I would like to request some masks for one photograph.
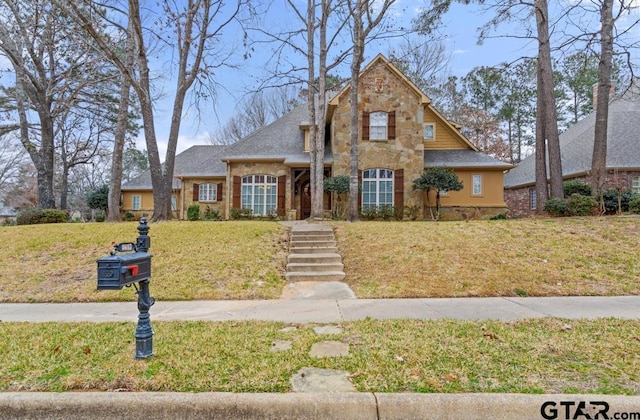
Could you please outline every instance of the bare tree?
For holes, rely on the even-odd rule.
[[[8,188],[8,186],[14,182],[19,173],[19,169],[24,163],[26,157],[24,149],[19,144],[11,135],[5,134],[0,136],[0,202],[2,202],[4,193]]]
[[[450,62],[451,54],[447,52],[443,41],[429,38],[424,39],[408,38],[396,49],[391,50],[389,54],[390,60],[406,75],[425,93],[431,98],[436,108],[440,108],[438,101],[441,96],[440,88],[445,84],[451,75]]]
[[[1,0],[0,5],[0,53],[9,60],[16,79],[16,88],[11,90],[12,108],[17,114],[20,125],[20,139],[37,170],[38,188],[38,205],[43,208],[55,208],[54,181],[55,149],[55,134],[57,118],[86,100],[109,76],[105,71],[101,58],[95,55],[91,45],[84,38],[72,20],[62,13],[47,0]]]
[[[283,86],[255,92],[236,106],[236,112],[224,125],[224,126],[211,135],[209,140],[211,144],[226,145],[235,143],[250,134],[281,117],[293,109],[293,107],[299,104],[298,95],[290,86]]]
[[[431,8],[425,11],[417,21],[419,29],[427,34],[436,31],[443,15],[448,11],[452,3],[456,2],[466,4],[476,3],[486,6],[486,10],[494,10],[494,17],[480,30],[479,43],[488,37],[489,32],[506,20],[519,19],[525,32],[523,37],[535,39],[538,45],[537,64],[537,111],[536,134],[536,190],[538,210],[541,211],[549,197],[548,188],[548,182],[551,187],[551,196],[555,198],[563,198],[562,173],[562,167],[559,142],[559,136],[555,100],[551,54],[551,48],[550,29],[554,24],[550,21],[547,0],[534,0],[533,2],[524,0],[434,0]],[[532,15],[535,19],[536,27],[535,31],[531,30],[529,22]],[[546,170],[547,154],[549,165],[549,178]]]
[[[82,23],[87,34],[93,38],[101,50],[118,68],[131,84],[139,99],[154,195],[154,212],[152,217],[154,221],[169,220],[171,216],[171,193],[178,138],[185,101],[190,89],[196,84],[201,95],[208,96],[215,94],[215,81],[212,76],[215,68],[228,65],[233,50],[219,42],[221,35],[239,19],[240,11],[249,8],[248,0],[238,0],[228,4],[221,0],[187,0],[182,9],[177,3],[167,0],[161,3],[161,15],[157,15],[167,31],[172,31],[168,41],[174,49],[177,60],[176,90],[173,101],[172,114],[165,160],[161,165],[155,126],[151,81],[149,48],[151,42],[148,32],[143,25],[143,19],[139,0],[128,0],[126,13],[130,22],[133,34],[133,43],[126,48],[135,48],[136,56],[135,68],[128,65],[117,52],[116,45],[99,31],[87,14],[73,2],[66,3],[77,19]]]

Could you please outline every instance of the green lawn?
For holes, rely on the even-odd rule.
[[[615,295],[632,295],[640,293],[640,218],[601,218],[545,219],[456,222],[385,222],[333,223],[347,276],[345,280],[360,298],[409,297]],[[152,263],[152,295],[160,300],[224,299],[277,299],[283,290],[288,238],[285,227],[277,223],[256,221],[200,222],[176,222],[150,224]],[[96,260],[108,254],[114,242],[135,240],[137,222],[113,224],[98,223],[0,227],[0,302],[55,302],[131,300],[131,290],[96,292]]]
[[[640,394],[640,321],[605,320],[589,321],[565,321],[554,319],[536,319],[514,322],[425,321],[407,320],[383,321],[368,320],[342,324],[342,334],[330,336],[317,336],[310,325],[298,325],[294,331],[283,331],[284,324],[265,322],[155,322],[154,357],[143,360],[134,360],[133,323],[66,323],[54,324],[0,323],[0,358],[0,391],[203,391],[262,392],[286,392],[290,390],[290,378],[303,366],[346,370],[359,391],[380,392],[448,392],[579,393]],[[327,359],[316,359],[309,356],[311,344],[328,339],[342,341],[350,345],[349,356]],[[274,340],[290,340],[293,349],[282,352],[271,352]]]
[[[342,333],[334,336],[317,336],[310,325],[296,325],[294,331],[282,330],[289,325],[269,322],[155,322],[154,358],[134,360],[134,323],[0,323],[0,391],[190,391],[289,392],[289,379],[303,366],[346,370],[359,391],[390,392],[487,392],[640,394],[640,321],[607,319],[593,320],[534,319],[514,322],[433,320],[369,320],[341,323]],[[461,222],[385,222],[333,223],[347,274],[346,282],[362,297],[638,294],[640,267],[637,248],[640,241],[640,220],[631,218],[590,218]],[[245,299],[278,298],[284,286],[287,241],[286,228],[274,222],[176,222],[151,224],[152,294],[158,299]],[[96,292],[96,260],[108,254],[114,242],[136,240],[136,223],[0,227],[0,300],[4,302],[133,300],[132,290]],[[316,360],[308,355],[313,343],[329,339],[349,343],[350,356]],[[271,352],[275,340],[291,341],[291,351]]]

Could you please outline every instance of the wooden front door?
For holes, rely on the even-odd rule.
[[[310,217],[311,211],[311,194],[310,181],[306,179],[301,185],[300,191],[301,193],[300,201],[301,205],[301,219],[305,219]]]

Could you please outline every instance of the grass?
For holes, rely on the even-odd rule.
[[[342,333],[331,336],[317,336],[310,325],[299,325],[293,331],[283,330],[284,324],[268,322],[155,322],[154,357],[144,360],[134,360],[133,323],[48,323],[42,324],[0,323],[0,357],[0,391],[179,391],[290,392],[290,378],[302,367],[339,369],[349,372],[357,389],[363,392],[448,392],[576,393],[640,394],[640,321],[606,319],[598,320],[565,321],[556,319],[533,319],[515,322],[427,321],[406,320],[388,321],[367,320],[342,324]],[[351,346],[349,356],[327,359],[316,359],[308,356],[312,344],[326,339],[343,341]],[[293,349],[282,352],[271,352],[274,340],[290,340]]]
[[[379,298],[497,296],[632,295],[640,294],[640,253],[640,222],[637,218],[601,218],[541,219],[459,222],[381,222],[333,223],[347,276],[345,280],[360,298]],[[152,295],[159,300],[224,299],[279,299],[284,283],[288,239],[284,226],[270,222],[170,222],[151,225]],[[96,260],[108,254],[114,242],[135,240],[137,223],[97,223],[26,226],[0,228],[0,302],[67,302],[135,300],[132,290],[96,292]]]
[[[359,298],[457,297],[468,296],[556,296],[579,295],[635,295],[640,293],[640,255],[638,251],[640,240],[640,220],[632,218],[610,218],[539,219],[434,223],[416,222],[393,223],[371,222],[334,224],[347,275],[346,280]]]
[[[342,334],[318,337],[310,325],[296,325],[294,330],[283,329],[289,325],[271,322],[155,322],[154,357],[141,361],[134,360],[134,323],[0,323],[0,391],[173,391],[290,392],[290,378],[303,366],[346,370],[359,392],[476,392],[640,394],[640,320],[583,320],[535,319],[513,322],[434,320],[367,320],[342,324]],[[349,285],[362,297],[587,295],[638,294],[640,225],[636,219],[590,218],[586,219],[513,220],[489,222],[371,222],[334,224]],[[158,300],[278,298],[284,285],[287,236],[281,224],[264,222],[172,222],[151,225],[152,293]],[[107,255],[113,242],[136,240],[136,224],[72,224],[0,228],[0,302],[134,300],[132,290],[96,292],[96,259]],[[328,339],[350,344],[350,356],[315,360],[308,354],[312,344]],[[274,341],[291,341],[292,350],[271,352]]]
[[[286,259],[286,238],[281,225],[265,222],[171,222],[150,225],[152,264],[152,295],[160,300],[225,299],[266,299],[279,297],[284,284],[284,263]],[[98,223],[41,225],[0,228],[0,241],[2,248],[0,255],[0,302],[74,302],[131,300],[135,298],[131,290],[126,288],[121,291],[96,291],[96,260],[109,254],[112,243],[134,241],[137,235],[136,222],[114,224]]]

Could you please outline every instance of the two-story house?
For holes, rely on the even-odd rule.
[[[428,203],[424,192],[413,190],[413,181],[420,176],[425,168],[441,166],[453,169],[465,186],[461,191],[447,193],[441,200],[441,219],[487,218],[507,211],[503,196],[503,173],[513,166],[497,160],[479,151],[460,131],[460,127],[443,117],[432,105],[430,99],[382,55],[378,55],[361,71],[359,99],[359,179],[361,187],[359,202],[361,206],[417,206],[424,210]],[[208,207],[226,218],[230,217],[231,209],[250,208],[254,215],[266,215],[276,212],[289,218],[302,219],[309,217],[311,208],[310,185],[309,120],[306,105],[301,105],[276,121],[230,146],[196,146],[176,156],[174,200],[175,217],[185,219],[188,206],[198,203],[203,211]],[[347,85],[330,100],[326,118],[325,177],[349,175],[350,159],[350,89]],[[152,213],[153,205],[149,174],[144,174],[123,186],[123,212],[130,211],[138,216]],[[324,209],[331,209],[332,203],[328,193],[324,195]]]

